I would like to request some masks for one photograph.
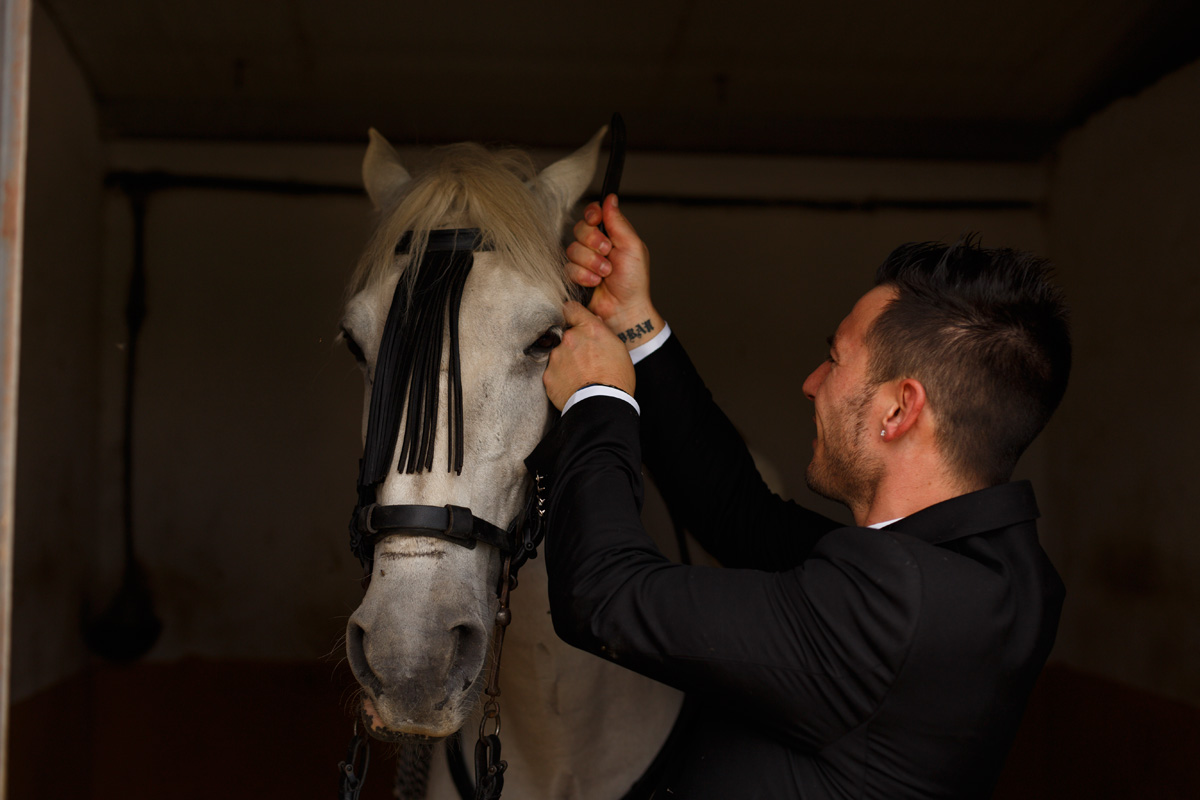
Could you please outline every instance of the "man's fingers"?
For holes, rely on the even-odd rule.
[[[604,200],[603,211],[603,217],[606,229],[614,247],[619,248],[630,248],[636,245],[640,245],[641,241],[632,225],[619,210],[617,195],[611,194]]]
[[[594,226],[598,226],[602,220],[602,211],[599,203],[590,202],[584,210],[583,219],[588,225]]]
[[[575,301],[568,301],[564,303],[564,316],[567,327],[574,327],[592,320],[598,319],[581,304]]]
[[[612,243],[598,228],[590,224],[585,220],[581,220],[573,227],[573,233],[577,242],[602,255],[606,255],[612,248]]]
[[[602,278],[600,275],[575,263],[568,263],[566,269],[567,275],[569,280],[577,285],[588,287],[595,287],[600,285]]]
[[[560,346],[551,351],[546,369],[543,374],[543,383],[552,402],[560,411],[567,399],[581,387],[596,383],[617,387],[632,394],[637,380],[625,346],[599,319],[578,302],[568,301],[563,306],[565,332]]]
[[[611,262],[584,245],[574,242],[567,246],[566,252],[569,262],[569,266],[575,266],[592,273],[601,278],[611,273],[612,269]]]

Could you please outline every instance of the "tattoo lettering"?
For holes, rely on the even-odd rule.
[[[617,334],[622,342],[628,343],[640,338],[654,331],[651,321],[648,319],[643,322],[635,326]]]

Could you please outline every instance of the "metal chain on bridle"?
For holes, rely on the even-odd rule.
[[[509,598],[521,566],[535,554],[545,535],[545,488],[541,474],[531,476],[523,509],[504,530],[459,506],[381,505],[376,502],[376,488],[385,480],[399,439],[398,471],[411,474],[432,470],[438,421],[443,340],[448,329],[448,470],[461,474],[464,456],[462,379],[459,351],[459,312],[463,290],[477,251],[490,250],[479,228],[430,230],[421,264],[409,265],[396,285],[379,349],[369,407],[366,441],[357,484],[358,498],[350,523],[350,547],[371,577],[375,545],[380,536],[405,535],[437,537],[472,550],[478,541],[498,548],[503,558],[497,590],[498,604],[492,640],[494,653],[484,691],[485,699],[474,754],[475,775],[474,800],[500,800],[507,763],[500,758],[499,672],[505,631],[511,621]],[[356,725],[346,759],[339,763],[339,800],[358,800],[369,764],[369,744]],[[424,798],[431,748],[419,744],[404,756],[396,777],[396,798]],[[624,126],[619,114],[613,114],[612,139],[602,198],[618,189],[624,158]],[[410,252],[414,233],[408,231],[396,246],[397,255]],[[466,800],[468,779],[456,774],[455,781]]]

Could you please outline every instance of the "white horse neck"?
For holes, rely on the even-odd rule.
[[[528,562],[521,571],[519,588],[512,593],[513,621],[506,635],[500,670],[502,756],[507,763],[504,796],[537,800],[615,800],[623,795],[653,761],[675,722],[684,696],[678,691],[563,643],[554,633],[550,619],[544,558]],[[443,755],[438,752],[431,775],[430,799],[443,800],[458,798]],[[463,752],[472,753],[479,721],[476,717],[463,730]]]

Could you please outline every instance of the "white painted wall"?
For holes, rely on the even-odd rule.
[[[1200,387],[1200,65],[1195,62],[1133,98],[1119,101],[1064,138],[1052,177],[1049,216],[1050,250],[1075,309],[1076,366],[1064,405],[1045,437],[1052,503],[1048,510],[1059,536],[1051,541],[1052,553],[1067,582],[1068,594],[1056,656],[1068,663],[1200,705],[1200,523],[1196,505],[1200,494],[1200,428],[1195,419]]]

